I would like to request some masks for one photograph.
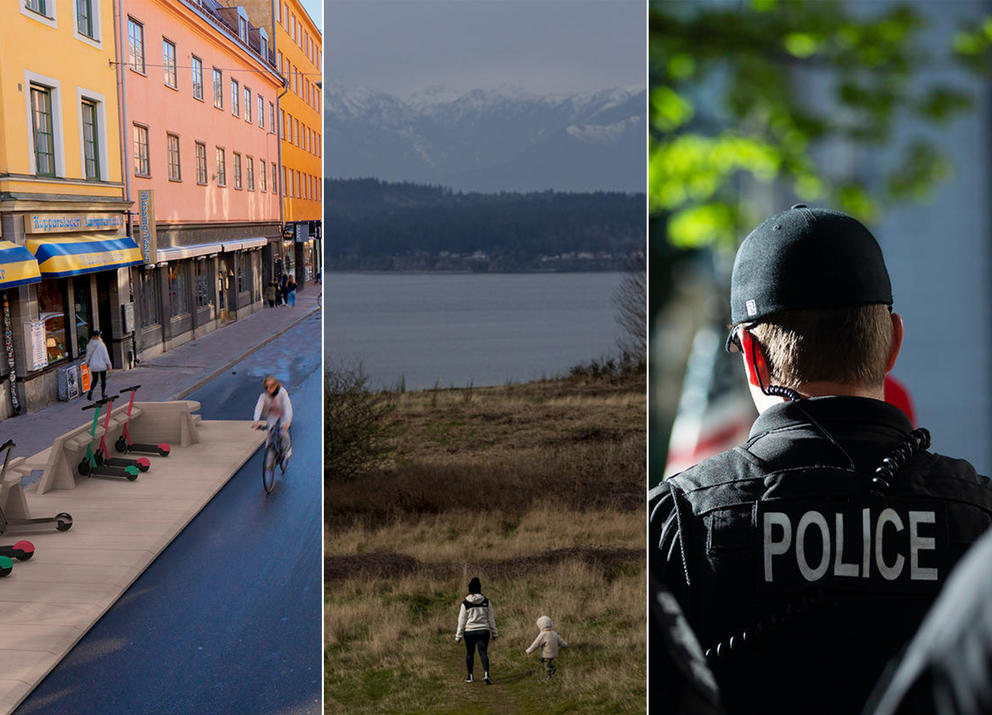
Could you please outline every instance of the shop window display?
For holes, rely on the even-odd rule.
[[[43,280],[38,285],[39,317],[45,324],[47,355],[48,363],[51,364],[69,357],[69,347],[68,334],[66,330],[66,282],[62,280]]]

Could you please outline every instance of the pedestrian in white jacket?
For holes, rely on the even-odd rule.
[[[111,364],[108,351],[101,337],[101,333],[98,329],[91,334],[87,347],[85,361],[90,372],[90,386],[87,396],[87,400],[92,400],[92,393],[99,379],[101,389],[101,399],[106,399],[106,380],[111,368]]]
[[[541,650],[541,660],[548,678],[551,678],[556,671],[556,667],[553,662],[558,655],[558,647],[569,647],[564,639],[552,628],[552,622],[549,616],[542,616],[537,619],[536,624],[541,631],[530,647],[525,650],[528,655],[540,646]]]
[[[489,657],[487,650],[490,638],[494,640],[498,637],[492,604],[481,592],[481,583],[478,577],[473,577],[468,586],[468,594],[461,603],[455,640],[460,642],[464,637],[466,648],[466,660],[467,676],[464,682],[473,683],[474,654],[477,649],[485,672],[484,680],[487,685],[491,685]]]

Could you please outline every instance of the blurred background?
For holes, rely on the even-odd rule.
[[[984,475],[992,471],[990,368],[992,361],[992,227],[989,69],[992,65],[992,2],[973,0],[843,2],[839,0],[652,0],[649,6],[650,159],[649,296],[651,365],[650,484],[742,440],[755,416],[738,358],[722,351],[729,315],[729,277],[736,246],[759,221],[798,202],[843,210],[862,220],[879,240],[891,275],[895,309],[906,321],[906,339],[893,375],[909,392],[917,424],[932,431],[934,451],[970,460]]]

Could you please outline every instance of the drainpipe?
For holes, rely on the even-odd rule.
[[[282,142],[281,133],[283,126],[281,119],[281,110],[280,103],[281,99],[289,90],[288,80],[284,78],[284,90],[276,97],[276,125],[277,153],[279,168],[277,173],[279,184],[279,215],[280,219],[279,236],[280,255],[282,255],[283,239],[282,233],[286,222],[284,205],[285,189],[283,178]],[[281,0],[274,0],[270,3],[272,23],[272,46],[273,56],[277,58],[277,33],[275,29],[276,22],[275,3]],[[281,76],[282,67],[278,67],[278,72]],[[285,267],[285,256],[281,264]]]
[[[116,19],[114,40],[116,55],[119,60],[116,65],[117,77],[119,133],[119,142],[125,202],[131,202],[131,175],[129,167],[129,158],[127,134],[128,117],[126,95],[126,66],[124,50],[124,39],[126,35],[124,0],[113,0],[113,11]],[[131,330],[131,344],[130,367],[135,367],[139,362],[137,351],[135,330]],[[130,266],[127,270],[128,278],[128,302],[134,303],[133,272]],[[131,212],[129,208],[126,215],[126,234],[129,238],[133,236],[132,227]],[[123,334],[123,313],[120,317]],[[118,303],[120,298],[118,291]]]

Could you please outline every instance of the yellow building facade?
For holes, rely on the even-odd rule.
[[[12,336],[2,348],[14,360],[0,359],[0,416],[41,407],[55,399],[68,368],[78,363],[93,330],[102,329],[109,348],[121,360],[125,350],[121,306],[130,301],[129,269],[141,255],[127,233],[129,203],[125,199],[121,173],[115,24],[112,0],[7,0],[0,4],[0,277],[0,293],[7,308],[0,316]]]
[[[278,122],[280,141],[285,263],[280,270],[294,274],[301,288],[312,279],[320,268],[320,223],[322,208],[322,32],[298,0],[222,0],[227,7],[242,6],[255,24],[272,29],[277,66],[286,82],[278,103]]]

